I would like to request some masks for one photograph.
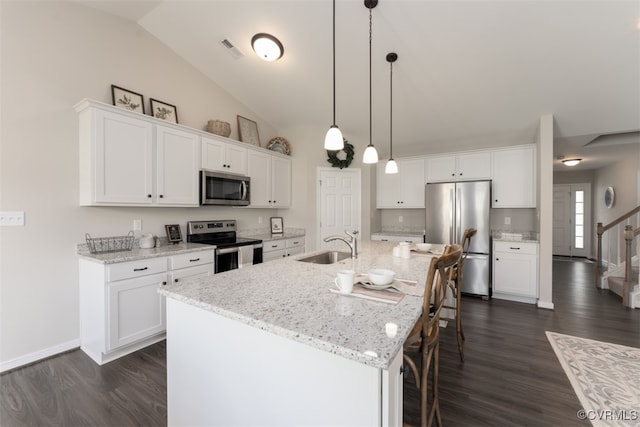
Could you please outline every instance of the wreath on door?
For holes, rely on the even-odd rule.
[[[326,150],[328,157],[327,161],[333,166],[331,167],[337,167],[341,169],[348,167],[351,163],[354,157],[354,146],[344,139],[344,148],[341,150]],[[344,156],[339,154],[344,153]]]

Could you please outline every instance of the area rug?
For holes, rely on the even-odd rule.
[[[595,426],[640,426],[640,348],[636,348],[596,341],[547,331],[546,335],[574,389],[583,407],[576,409],[576,418],[588,420]]]

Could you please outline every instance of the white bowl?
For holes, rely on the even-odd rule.
[[[395,272],[387,269],[373,269],[368,272],[369,278],[373,284],[378,286],[387,285],[392,283],[395,277]]]
[[[432,249],[433,245],[429,243],[416,243],[415,245],[417,250],[424,252],[428,251]]]

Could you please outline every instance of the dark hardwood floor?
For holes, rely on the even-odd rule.
[[[589,421],[579,421],[575,415],[581,406],[546,337],[546,330],[640,348],[640,310],[624,309],[618,296],[594,288],[593,281],[594,264],[588,262],[557,259],[554,263],[554,311],[539,309],[530,305],[497,300],[484,301],[469,297],[463,298],[463,322],[466,338],[464,363],[459,362],[454,327],[442,329],[440,380],[441,409],[444,426],[494,426],[589,425]],[[0,426],[166,426],[166,377],[165,346],[162,342],[100,367],[78,350],[59,355],[38,363],[0,375]],[[409,423],[419,425],[419,397],[412,378],[408,375],[405,379],[404,419]]]

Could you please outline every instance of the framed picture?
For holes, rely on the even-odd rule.
[[[167,236],[168,242],[175,244],[176,244],[182,241],[182,237],[180,225],[178,224],[171,224],[169,225],[165,225],[166,234]]]
[[[271,233],[274,234],[279,234],[283,233],[283,218],[281,217],[272,217],[270,218],[271,226]]]
[[[140,113],[145,114],[144,101],[143,95],[111,84],[112,93],[112,97],[113,105],[128,110]]]
[[[237,117],[239,137],[240,141],[248,143],[259,147],[260,145],[257,123],[256,122],[246,118],[238,115]]]
[[[152,116],[159,119],[165,120],[172,123],[178,123],[177,109],[176,106],[151,98],[150,99],[150,103]]]

